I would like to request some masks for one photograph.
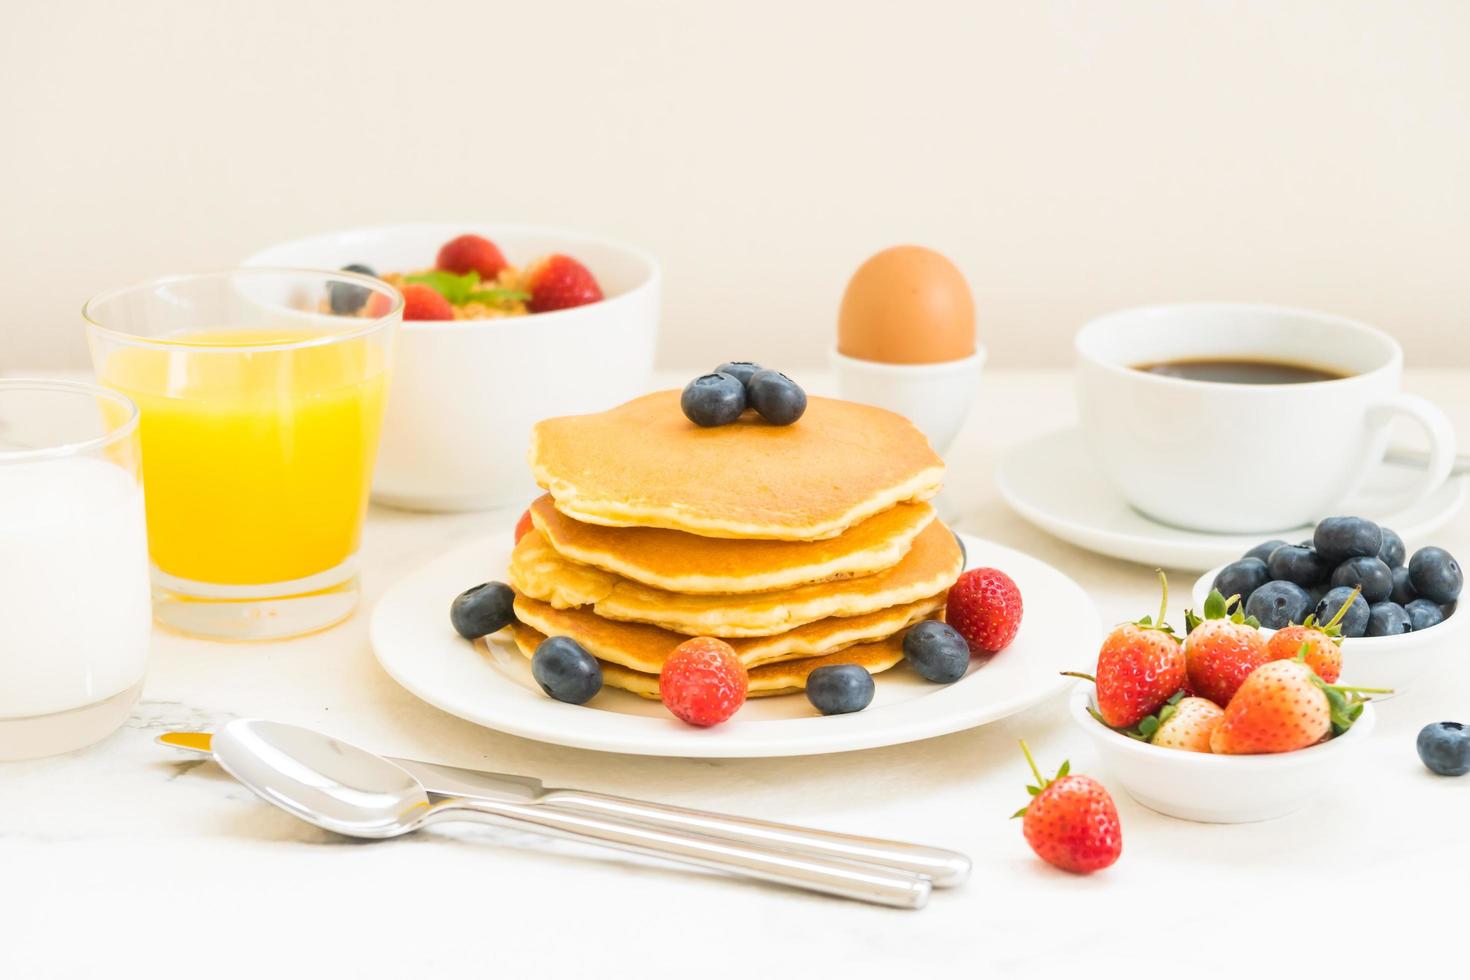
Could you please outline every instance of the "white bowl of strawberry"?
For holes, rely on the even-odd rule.
[[[393,506],[442,511],[478,509],[522,503],[535,493],[524,464],[532,424],[549,416],[600,411],[628,400],[650,387],[659,313],[660,271],[655,258],[630,245],[566,231],[524,225],[399,224],[328,233],[271,246],[245,259],[244,265],[365,271],[393,284],[405,295],[405,321],[399,337],[373,488],[373,500]],[[349,305],[358,297],[344,294],[331,300]]]
[[[1200,614],[1187,613],[1188,632],[1178,632],[1165,621],[1168,587],[1158,619],[1149,617],[1117,627],[1103,640],[1093,672],[1074,691],[1070,701],[1073,718],[1094,743],[1107,770],[1137,802],[1164,814],[1197,821],[1227,823],[1258,821],[1286,815],[1318,799],[1355,747],[1368,739],[1375,721],[1371,699],[1385,693],[1384,689],[1352,688],[1338,682],[1342,653],[1333,635],[1310,626],[1267,635],[1217,593],[1209,597]]]

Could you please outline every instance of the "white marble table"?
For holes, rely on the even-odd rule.
[[[887,749],[808,759],[704,761],[617,756],[547,746],[471,726],[417,701],[378,669],[366,642],[367,609],[395,578],[469,536],[510,527],[515,512],[428,516],[374,509],[365,535],[365,608],[340,628],[301,640],[261,645],[219,645],[158,632],[145,696],[125,728],[91,750],[41,761],[0,765],[0,978],[169,976],[398,977],[408,968],[468,968],[474,976],[729,976],[750,974],[987,976],[1015,971],[1044,976],[1082,962],[1095,971],[1158,974],[1176,958],[1194,976],[1296,963],[1316,977],[1341,964],[1433,962],[1450,953],[1470,918],[1470,780],[1435,779],[1418,764],[1412,738],[1423,723],[1470,716],[1470,650],[1459,651],[1440,679],[1381,707],[1379,727],[1351,776],[1311,809],[1271,823],[1205,826],[1154,815],[1115,790],[1126,842],[1119,864],[1087,879],[1062,874],[1034,859],[1009,815],[1023,800],[1027,771],[1015,742],[1025,736],[1045,764],[1097,772],[1097,759],[1056,700],[979,730]],[[915,914],[883,910],[654,864],[489,828],[436,831],[377,845],[336,840],[260,803],[213,767],[153,745],[153,735],[170,728],[206,729],[243,714],[308,724],[389,753],[537,775],[550,782],[956,847],[974,856],[974,881]],[[961,526],[1054,563],[1091,590],[1107,622],[1151,610],[1155,586],[1150,569],[1086,554],[1022,524],[998,499],[989,477],[1005,446],[1071,420],[1073,409],[1066,373],[993,373],[951,458],[950,487],[965,513]],[[1415,372],[1408,387],[1441,403],[1470,440],[1470,374]],[[1470,556],[1470,518],[1462,514],[1440,540],[1453,551]],[[1193,575],[1175,574],[1181,595]],[[1096,651],[1077,650],[1079,667]]]

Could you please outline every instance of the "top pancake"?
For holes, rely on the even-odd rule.
[[[574,521],[558,511],[547,494],[533,503],[530,510],[534,525],[560,555],[662,590],[688,594],[719,594],[762,592],[874,573],[898,564],[919,533],[934,519],[934,510],[926,503],[903,503],[865,520],[837,537],[815,541],[741,540],[705,537],[663,528],[613,528]]]
[[[945,465],[910,421],[881,408],[812,396],[802,419],[790,426],[773,426],[750,412],[733,424],[704,429],[687,420],[680,407],[679,390],[645,395],[604,413],[546,419],[533,427],[529,460],[536,481],[550,492],[559,511],[575,520],[607,526],[669,528],[709,537],[805,541],[828,538],[901,502],[926,500],[939,490]]]

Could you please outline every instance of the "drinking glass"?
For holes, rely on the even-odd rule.
[[[139,476],[138,411],[126,397],[91,385],[53,381],[0,379],[0,760],[34,758],[73,750],[106,737],[126,719],[141,690],[151,635],[148,565],[143,494]]]
[[[219,639],[256,640],[300,635],[333,625],[350,615],[358,601],[357,557],[381,425],[394,340],[402,315],[402,298],[391,286],[371,277],[323,271],[255,268],[169,278],[103,293],[90,301],[83,311],[98,382],[129,396],[139,407],[155,617],[176,630]]]

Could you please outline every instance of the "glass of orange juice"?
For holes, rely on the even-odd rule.
[[[138,406],[155,616],[183,632],[224,639],[255,640],[299,635],[337,623],[354,611],[358,596],[357,558],[403,299],[388,283],[354,273],[258,268],[162,279],[100,294],[83,307],[98,382],[128,396]]]

